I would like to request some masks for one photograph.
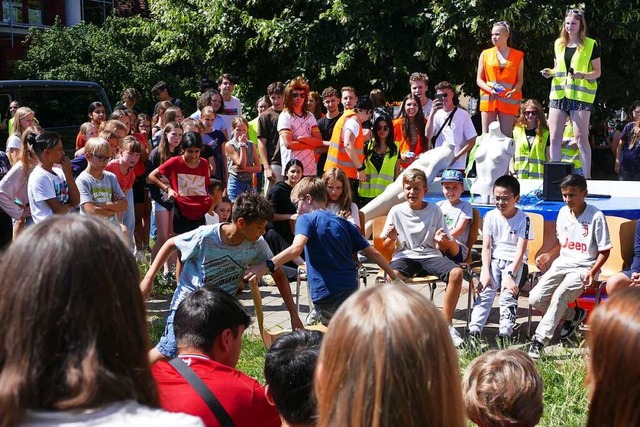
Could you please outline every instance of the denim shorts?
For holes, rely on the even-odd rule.
[[[155,348],[163,355],[167,357],[173,358],[177,356],[177,345],[175,337],[173,323],[176,310],[170,310],[169,316],[168,316],[163,334]]]

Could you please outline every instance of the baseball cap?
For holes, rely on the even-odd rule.
[[[451,170],[444,170],[441,176],[441,181],[442,183],[447,182],[451,182],[464,183],[464,177],[461,171],[457,170],[449,169]]]

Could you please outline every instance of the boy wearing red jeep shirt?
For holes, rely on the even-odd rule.
[[[558,241],[550,251],[537,257],[536,262],[539,268],[545,265],[559,250],[560,254],[530,293],[529,300],[530,305],[544,313],[536,330],[529,348],[529,355],[535,359],[539,359],[544,346],[553,336],[556,326],[561,319],[565,321],[559,337],[564,340],[571,338],[580,324],[586,317],[587,313],[585,309],[568,307],[568,304],[578,298],[584,290],[595,286],[600,269],[606,261],[609,255],[611,244],[605,216],[599,209],[586,203],[587,187],[586,180],[581,175],[571,174],[563,179],[560,184],[562,194],[565,205],[559,211],[556,224],[556,232]]]

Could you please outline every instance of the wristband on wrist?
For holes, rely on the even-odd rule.
[[[364,162],[361,167],[357,168],[357,171],[364,171],[366,168],[366,166]]]

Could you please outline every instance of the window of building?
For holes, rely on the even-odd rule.
[[[85,22],[99,25],[103,23],[108,16],[112,15],[114,7],[113,4],[113,0],[82,0],[82,18]]]

